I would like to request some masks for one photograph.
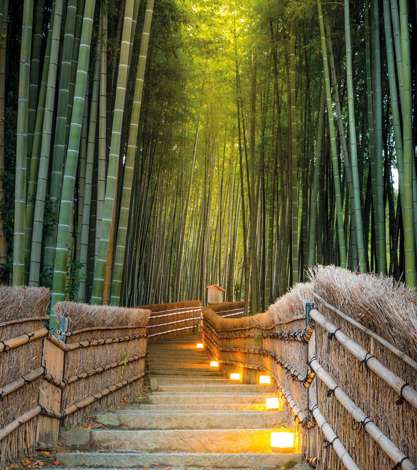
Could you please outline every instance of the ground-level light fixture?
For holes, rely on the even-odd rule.
[[[199,349],[204,349],[204,344],[202,342],[199,342],[196,344],[196,348]]]
[[[231,373],[230,376],[230,380],[235,381],[240,381],[241,379],[241,374],[239,373]]]
[[[296,444],[296,432],[286,429],[282,429],[277,431],[271,432],[270,443],[272,450],[287,453],[291,453],[295,452]]]
[[[210,363],[210,367],[215,368],[219,367],[219,361],[215,360],[212,360]]]
[[[267,397],[266,400],[265,406],[267,410],[281,410],[282,408],[282,401],[277,397]]]
[[[268,375],[260,375],[259,380],[259,384],[264,385],[270,385],[271,383],[271,377]]]

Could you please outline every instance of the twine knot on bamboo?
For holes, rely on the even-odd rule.
[[[341,330],[341,328],[336,328],[333,332],[329,332],[328,334],[328,338],[330,341],[333,340],[337,332]]]
[[[403,463],[404,462],[409,459],[408,456],[404,456],[401,460],[394,465],[391,470],[399,470],[401,467]]]
[[[366,366],[367,369],[368,367],[368,361],[373,358],[374,358],[374,355],[368,352],[367,352],[364,358],[361,362]]]

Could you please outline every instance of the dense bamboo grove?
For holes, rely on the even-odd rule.
[[[414,0],[364,0],[352,2],[246,0],[242,1],[154,0],[23,0],[16,5],[9,0],[0,0],[0,198],[0,262],[5,283],[51,286],[53,303],[66,298],[97,303],[141,304],[204,297],[207,284],[219,283],[225,287],[228,300],[249,298],[252,311],[259,311],[291,285],[305,278],[308,266],[334,263],[356,271],[388,274],[416,287],[417,199],[416,153],[417,131],[417,6]]]

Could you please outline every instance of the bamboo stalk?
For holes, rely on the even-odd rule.
[[[356,463],[355,463],[345,447],[333,429],[321,413],[318,407],[316,407],[311,411],[319,427],[324,435],[326,439],[332,446],[335,452],[344,465],[348,470],[360,470]]]
[[[16,337],[6,340],[0,340],[0,353],[14,349],[43,338],[47,336],[49,332],[46,328],[43,328],[30,333],[29,333]]]
[[[380,361],[345,334],[338,328],[324,317],[321,313],[314,309],[310,313],[312,319],[318,324],[335,337],[339,343],[357,359],[362,363],[366,363],[367,367],[371,370],[403,398],[415,408],[417,409],[417,391],[408,384],[401,378],[395,374],[381,363]]]
[[[400,468],[407,470],[415,470],[415,466],[399,448],[386,436],[382,432],[376,425],[352,400],[335,381],[331,375],[321,366],[319,362],[316,359],[310,362],[312,368],[320,379],[329,389],[333,391],[335,397],[354,419],[357,423],[361,423],[364,429],[375,441],[380,447],[390,458],[396,465],[400,464]]]
[[[24,375],[20,378],[8,384],[1,387],[0,390],[0,399],[2,399],[6,396],[14,392],[23,387],[26,383],[31,383],[43,376],[45,368],[41,367],[28,373]]]
[[[22,425],[33,419],[39,415],[40,415],[42,410],[40,406],[36,406],[31,410],[28,411],[0,430],[0,442],[17,429]]]
[[[87,397],[80,401],[68,407],[63,410],[62,417],[66,417],[90,405],[108,395],[145,377],[144,372],[132,378],[106,388],[102,391],[95,394]]]

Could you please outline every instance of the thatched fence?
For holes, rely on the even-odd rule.
[[[186,301],[166,304],[154,304],[141,306],[140,308],[148,310],[151,312],[147,328],[148,339],[152,342],[159,341],[163,338],[173,338],[197,332],[202,318],[202,305],[200,301]]]
[[[274,378],[282,397],[287,403],[294,417],[295,427],[303,436],[303,450],[306,460],[319,469],[357,469],[378,470],[383,468],[414,469],[417,461],[417,306],[415,295],[403,287],[394,285],[392,280],[366,275],[358,275],[336,268],[319,268],[312,274],[312,284],[300,285],[269,308],[266,313],[239,319],[223,319],[209,308],[204,309],[203,333],[207,347],[214,358],[221,360],[224,372],[241,371],[244,382],[254,382],[261,371],[267,371]]]
[[[45,289],[28,289],[0,288],[0,469],[7,462],[19,455],[31,451],[35,445],[38,426],[41,419],[42,408],[40,404],[39,393],[44,372],[42,357],[44,338],[49,334],[45,325],[48,318],[49,292]]]
[[[26,289],[0,288],[0,468],[4,468],[5,464],[31,452],[37,447],[47,448],[56,444],[61,426],[80,422],[87,416],[99,410],[120,405],[138,397],[143,390],[147,344],[146,327],[150,314],[148,310],[92,306],[63,302],[55,307],[60,324],[59,337],[50,335],[46,326],[48,319],[49,292],[45,289]]]

